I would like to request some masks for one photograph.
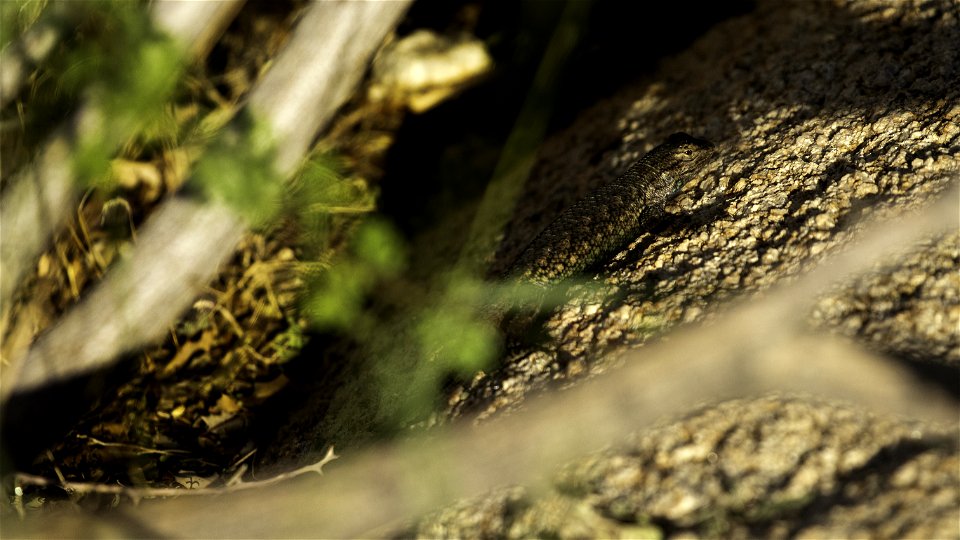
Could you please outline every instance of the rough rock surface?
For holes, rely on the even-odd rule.
[[[517,406],[534,391],[612,369],[621,350],[639,346],[671,325],[708,319],[725,300],[760,292],[813,266],[830,250],[842,249],[863,217],[919,207],[958,181],[960,170],[960,5],[953,0],[767,1],[748,15],[719,24],[682,54],[662,62],[660,70],[593,108],[543,150],[493,269],[506,268],[534,235],[581,195],[614,176],[673,131],[685,131],[717,143],[720,156],[683,190],[658,228],[640,237],[594,276],[601,289],[574,287],[569,304],[553,311],[544,325],[549,338],[537,348],[512,349],[500,369],[478,377],[451,397],[449,415],[477,413],[482,417]],[[585,460],[565,471],[557,492],[542,497],[512,492],[444,511],[418,524],[423,536],[669,536],[960,537],[957,434],[947,429],[870,416],[861,410],[806,400],[771,397],[724,404],[638,436],[625,448]],[[957,367],[960,347],[959,235],[954,232],[905,249],[908,255],[825,295],[811,319],[820,329],[845,333],[895,357]]]
[[[954,232],[932,240],[889,267],[856,280],[822,300],[813,315],[819,327],[834,329],[844,334],[868,342],[871,347],[895,356],[922,362],[942,363],[953,368],[960,368],[960,272],[960,232]]]
[[[640,434],[624,446],[571,464],[558,476],[556,492],[536,498],[515,487],[476,501],[465,502],[428,517],[415,533],[422,537],[606,537],[661,538],[665,536],[744,538],[812,537],[955,538],[960,534],[956,520],[960,505],[960,462],[956,431],[942,431],[911,422],[872,417],[860,410],[806,400],[771,397],[726,403]]]
[[[604,285],[600,295],[574,289],[570,303],[555,311],[544,325],[550,338],[539,350],[514,350],[502,370],[476,380],[452,401],[451,412],[486,411],[516,405],[530,391],[550,381],[607,370],[615,352],[640,344],[673,324],[705,319],[724,300],[762,290],[813,265],[825,252],[841,247],[854,231],[856,222],[868,215],[921,206],[956,181],[960,173],[960,6],[952,1],[762,2],[756,12],[718,25],[686,51],[662,64],[659,72],[587,111],[575,125],[546,145],[508,233],[496,265],[507,266],[527,243],[562,210],[599,182],[607,181],[672,131],[686,131],[717,143],[720,157],[688,184],[659,227],[637,240],[595,276]],[[911,358],[953,365],[960,345],[960,305],[956,291],[958,262],[955,236],[933,242],[915,257],[925,262],[891,270],[891,292],[849,289],[819,314],[825,324],[884,344],[882,350]],[[892,284],[905,279],[913,291]]]

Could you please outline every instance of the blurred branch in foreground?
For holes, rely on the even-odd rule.
[[[905,369],[838,339],[810,335],[804,324],[813,300],[829,286],[871,269],[876,264],[930,235],[956,227],[957,187],[919,212],[867,224],[855,243],[827,257],[823,263],[797,281],[730,309],[711,326],[681,328],[666,340],[629,354],[626,367],[565,392],[532,401],[526,410],[476,428],[464,424],[428,437],[380,446],[346,458],[324,478],[303,478],[253,492],[146,502],[118,517],[72,514],[29,524],[18,534],[49,535],[105,533],[128,535],[144,530],[160,535],[188,534],[205,537],[354,537],[400,519],[409,519],[461,497],[479,494],[495,487],[521,483],[541,488],[559,464],[619,439],[666,416],[677,415],[705,403],[772,392],[811,394],[824,399],[851,401],[879,413],[910,416],[934,423],[955,423],[957,406],[951,399],[918,383]]]
[[[26,84],[32,69],[43,62],[53,50],[61,38],[61,32],[56,23],[49,17],[34,22],[21,36],[5,47],[0,55],[0,64],[3,68],[0,72],[0,108],[6,107],[20,92]]]
[[[79,196],[81,186],[76,177],[75,162],[79,153],[95,138],[104,153],[113,152],[123,139],[132,135],[127,129],[132,126],[120,125],[116,133],[104,134],[106,120],[103,104],[105,97],[94,92],[86,92],[83,101],[75,113],[53,132],[30,165],[17,172],[4,192],[0,207],[3,211],[0,226],[3,236],[0,258],[4,270],[0,279],[0,296],[3,300],[3,315],[10,309],[12,294],[27,270],[34,262]],[[227,25],[241,4],[233,1],[221,3],[202,3],[158,2],[151,12],[151,20],[174,39],[183,50],[205,51]],[[61,15],[62,9],[55,9],[53,14],[41,20],[22,37],[23,46],[9,47],[3,53],[3,104],[14,98],[23,83],[25,60],[17,58],[18,48],[30,48],[30,59],[40,62],[39,52],[26,45],[37,39],[34,34],[44,35],[43,43],[53,47],[59,34],[58,27],[49,20]],[[202,35],[196,28],[196,21],[203,21],[209,31]],[[158,74],[159,78],[169,78],[171,74]]]
[[[248,223],[222,200],[207,202],[188,196],[177,196],[160,207],[143,228],[138,245],[130,259],[110,273],[92,294],[64,316],[55,329],[38,341],[21,361],[7,369],[2,391],[6,398],[15,389],[23,392],[108,365],[121,353],[157,337],[211,280],[222,262],[229,256]],[[405,10],[408,2],[366,3],[312,3],[290,41],[263,80],[251,93],[248,112],[270,128],[276,154],[271,164],[276,176],[284,178],[296,170],[317,132],[323,128],[363,75],[370,56]],[[64,191],[69,184],[66,161],[70,153],[67,143],[52,148],[59,151],[56,161],[42,161],[58,165]],[[237,121],[222,134],[225,140],[250,136]],[[37,212],[38,217],[49,213],[52,203]],[[63,205],[66,193],[61,193],[54,204]],[[4,275],[7,279],[5,246]]]

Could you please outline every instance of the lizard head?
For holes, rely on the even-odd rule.
[[[657,167],[669,178],[673,192],[677,192],[705,163],[715,155],[716,150],[713,144],[703,139],[696,138],[680,131],[669,136],[665,142],[651,151],[650,156],[655,162]]]

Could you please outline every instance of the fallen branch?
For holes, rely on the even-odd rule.
[[[164,203],[142,228],[139,242],[130,259],[109,273],[97,289],[64,316],[57,326],[29,349],[24,360],[8,369],[5,381],[16,380],[16,391],[26,391],[109,365],[122,353],[159,337],[214,277],[246,229],[246,223],[230,209],[218,203],[204,203],[182,195]],[[251,93],[248,108],[271,127],[278,151],[272,167],[284,178],[298,167],[317,133],[323,129],[363,76],[370,56],[405,10],[408,2],[338,3],[318,2],[309,7],[289,43],[264,78]],[[0,389],[7,399],[15,385],[6,382]]]
[[[252,481],[243,481],[234,476],[222,487],[194,489],[186,488],[143,488],[97,483],[66,481],[62,479],[55,480],[31,474],[19,473],[14,476],[14,497],[22,497],[24,486],[59,487],[70,493],[83,494],[91,493],[120,495],[128,497],[136,504],[145,499],[190,496],[208,496],[261,488],[308,474],[323,475],[323,466],[339,458],[331,446],[322,458],[316,462],[264,480]]]
[[[877,413],[908,416],[934,423],[956,424],[956,404],[941,392],[918,384],[906,370],[838,338],[811,337],[803,325],[812,301],[830,285],[871,269],[873,265],[933,234],[956,227],[956,188],[920,212],[872,224],[854,245],[831,255],[811,273],[762,297],[731,308],[711,326],[685,327],[670,334],[668,339],[629,354],[626,367],[564,392],[533,399],[525,410],[475,428],[462,424],[422,439],[408,440],[371,448],[347,460],[321,480],[303,478],[251,492],[225,494],[220,497],[147,501],[134,511],[128,509],[108,520],[111,527],[129,527],[128,535],[146,527],[155,534],[174,535],[182,530],[201,537],[355,537],[386,523],[414,517],[456,499],[479,494],[496,487],[520,483],[536,488],[544,486],[558,464],[613,442],[664,417],[678,415],[704,403],[769,393],[802,393],[832,400],[851,401]],[[104,518],[75,514],[34,524],[20,533],[42,535],[93,534]]]
[[[2,318],[5,322],[15,288],[62,223],[62,216],[69,215],[79,195],[73,172],[72,157],[76,154],[78,135],[97,129],[102,123],[101,112],[89,95],[70,119],[56,129],[39,151],[33,163],[16,174],[0,200],[0,230],[4,236],[0,247],[0,263],[4,269],[0,276],[0,298],[2,302]],[[214,34],[212,29],[224,29],[242,3],[235,0],[222,3],[159,1],[150,12],[153,20],[186,50],[202,51],[207,49]],[[24,62],[14,59],[12,66],[6,64],[18,50],[12,47],[3,52],[3,104],[15,94],[8,94],[20,81],[5,82],[7,77],[21,78],[13,69],[19,70]],[[34,34],[44,36],[43,43],[49,42],[56,28],[43,21],[35,28],[31,28],[23,38],[28,43],[38,38]],[[206,24],[206,33],[197,29],[197,20]],[[31,60],[39,53],[31,48]],[[5,359],[13,363],[17,359]]]

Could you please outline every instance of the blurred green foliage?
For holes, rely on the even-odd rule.
[[[55,55],[47,69],[57,82],[57,89],[71,96],[84,96],[96,114],[78,132],[77,151],[74,155],[75,176],[84,184],[103,182],[111,159],[122,144],[146,132],[170,132],[174,128],[167,105],[173,96],[183,68],[183,55],[173,40],[153,28],[147,12],[138,2],[84,2],[57,4],[60,23],[69,26],[73,42],[65,55]]]
[[[363,357],[367,357],[375,379],[377,400],[359,398],[352,406],[342,402],[337,414],[343,418],[332,422],[340,429],[356,429],[356,418],[375,417],[381,428],[395,429],[419,420],[434,409],[441,385],[450,374],[467,376],[489,365],[499,349],[499,333],[491,320],[481,315],[493,298],[491,285],[465,276],[439,278],[436,282],[448,284],[446,288],[424,288],[405,279],[403,273],[408,263],[406,242],[389,222],[380,217],[367,217],[360,222],[349,240],[349,247],[338,255],[329,267],[308,281],[308,291],[303,309],[315,329],[345,334],[361,345]],[[355,408],[370,407],[372,402],[377,410],[362,412]],[[351,391],[343,400],[367,393]]]
[[[19,132],[13,145],[5,145],[8,161],[4,168],[5,174],[21,165],[58,126],[73,130],[75,150],[72,156],[76,179],[81,186],[110,187],[109,160],[124,146],[145,136],[173,138],[177,128],[168,105],[180,79],[183,56],[173,41],[152,27],[147,11],[141,3],[120,1],[81,2],[3,1],[0,6],[4,44],[17,38],[34,24],[58,30],[59,38],[52,52],[27,78],[27,85],[4,113],[16,116]],[[82,102],[87,112],[68,125],[64,123]]]
[[[270,222],[281,208],[284,188],[273,166],[276,150],[269,127],[263,122],[257,120],[245,110],[238,115],[208,146],[204,154],[195,167],[192,180],[210,199],[221,202],[234,210],[253,227],[261,227]]]
[[[313,325],[320,329],[348,331],[359,335],[358,330],[376,327],[376,320],[364,320],[371,316],[363,311],[369,296],[380,280],[396,276],[405,266],[405,249],[403,240],[387,222],[380,219],[371,218],[362,222],[351,240],[350,247],[333,265],[308,284],[309,291],[305,304],[305,310]]]
[[[465,275],[448,275],[438,281],[448,283],[443,293],[425,294],[421,301],[405,318],[405,322],[397,333],[384,336],[384,357],[390,360],[376,367],[385,404],[380,413],[387,425],[403,426],[421,420],[436,408],[441,386],[451,374],[466,379],[479,370],[487,368],[499,351],[501,340],[499,332],[492,319],[484,316],[484,308],[490,305],[492,287],[488,284]]]
[[[281,363],[289,360],[296,356],[303,348],[307,339],[303,332],[303,328],[291,320],[290,326],[271,341],[270,346],[271,352],[277,357],[277,361]]]
[[[0,50],[12,42],[15,37],[20,35],[32,24],[37,20],[47,4],[47,0],[5,0],[0,3]]]
[[[303,168],[294,187],[302,212],[316,215],[323,214],[360,214],[372,211],[375,207],[375,192],[362,183],[349,181],[343,178],[342,166],[334,155],[324,154],[309,160]]]
[[[489,286],[479,281],[463,277],[452,280],[447,294],[443,296],[440,303],[422,317],[416,326],[417,337],[427,350],[442,351],[443,367],[464,376],[468,376],[491,360],[497,351],[497,345],[500,339],[497,330],[491,322],[479,317],[484,306],[489,303]]]

